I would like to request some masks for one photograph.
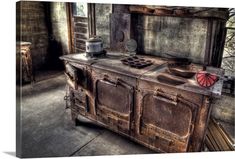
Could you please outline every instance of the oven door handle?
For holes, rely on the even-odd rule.
[[[109,79],[110,78],[106,75],[103,77],[104,78],[99,81],[103,81],[105,83],[116,87],[117,86],[117,82],[115,82]]]
[[[167,100],[175,102],[178,102],[178,96],[181,96],[179,95],[171,95],[166,93],[160,89],[157,89],[154,94],[154,96],[161,97]]]
[[[177,102],[169,99],[167,98],[165,98],[161,96],[153,95],[153,99],[154,98],[161,101],[171,104],[177,106]]]
[[[119,85],[123,86],[124,87],[133,92],[133,87],[130,85],[129,85],[119,78],[117,78],[116,84]]]
[[[133,92],[134,89],[133,88],[131,85],[129,85],[119,78],[118,79],[117,77],[115,82],[109,79],[109,77],[106,73],[103,78],[103,81],[107,83],[108,85],[108,83],[113,85],[117,87],[118,85],[123,86],[123,87],[128,89],[129,90]]]

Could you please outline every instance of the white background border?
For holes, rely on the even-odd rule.
[[[1,2],[1,28],[1,32],[0,36],[1,42],[0,61],[1,67],[0,85],[1,83],[0,113],[1,111],[0,118],[1,116],[0,123],[0,159],[15,158],[14,154],[15,152],[15,122],[16,108],[15,77],[15,38],[16,28],[15,24],[16,18],[16,0],[6,0]],[[166,5],[183,6],[189,6],[220,7],[224,7],[235,8],[235,4],[234,0],[196,0],[192,1],[188,0],[117,0],[81,0],[84,2],[107,3],[134,4]],[[114,156],[106,156],[94,157],[97,158],[116,158],[127,158],[132,159],[141,158],[156,158],[160,159],[164,158],[189,159],[212,158],[214,159],[218,157],[218,158],[227,159],[234,158],[235,154],[234,152],[210,152],[206,153],[192,153],[170,154],[143,155]],[[59,0],[63,2],[73,2],[76,0]],[[91,158],[89,157],[82,157],[85,158]],[[65,158],[71,158],[70,156]],[[77,157],[71,157],[74,158],[79,158]],[[56,0],[49,0],[54,1]]]

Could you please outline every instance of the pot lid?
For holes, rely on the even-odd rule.
[[[219,78],[215,75],[217,74],[213,74],[203,71],[199,71],[196,75],[196,79],[199,85],[203,87],[209,87],[213,86],[218,79]]]
[[[18,41],[17,40],[16,45],[31,45],[33,43],[30,42],[22,41]]]
[[[96,37],[92,37],[87,40],[87,42],[102,42],[102,39],[99,37],[98,37],[94,36]]]
[[[130,39],[126,41],[125,46],[126,50],[129,52],[135,52],[137,48],[137,43],[134,39]]]

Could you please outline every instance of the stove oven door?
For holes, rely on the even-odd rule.
[[[129,134],[131,117],[133,106],[134,91],[133,87],[129,85],[125,82],[119,79],[115,80],[111,80],[106,78],[102,79],[100,79],[96,81],[95,86],[96,84],[96,95],[95,99],[96,111],[97,119],[106,125],[113,130],[115,130],[118,132],[122,132],[126,134]]]
[[[147,136],[148,140],[148,144],[149,144],[157,148],[161,151],[166,152],[183,152],[187,151],[189,140],[194,128],[194,124],[198,106],[186,100],[181,96],[175,96],[167,94],[161,91],[158,91],[154,93],[145,93],[142,99],[141,108],[140,125],[139,133],[142,135]]]

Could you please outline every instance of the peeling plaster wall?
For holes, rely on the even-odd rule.
[[[164,53],[167,53],[175,55],[179,57],[187,57],[192,59],[196,63],[202,63],[204,60],[204,55],[206,47],[207,24],[207,20],[201,19],[197,19],[174,17],[164,17],[156,16],[138,15],[133,25],[135,25],[135,34],[134,36],[137,41],[138,45],[139,52],[143,52],[147,54],[151,54],[159,56],[164,56]]]
[[[110,46],[110,14],[112,9],[112,5],[110,4],[95,4],[95,8],[96,22],[96,34],[102,38],[104,42],[104,48],[109,48]]]
[[[66,10],[66,3],[62,2],[38,2],[22,1],[17,3],[16,12],[17,10],[16,18],[17,22],[16,27],[16,41],[26,41],[32,43],[31,48],[31,52],[33,64],[33,69],[36,70],[46,68],[46,69],[54,67],[55,68],[58,66],[63,67],[61,60],[59,60],[59,56],[69,53],[68,36],[68,32]]]
[[[69,47],[68,27],[66,8],[66,3],[64,2],[54,2],[50,4],[47,10],[49,33],[49,52],[47,56],[47,63],[45,67],[51,69],[63,69],[63,62],[58,58],[61,56],[70,52]]]
[[[217,119],[233,124],[235,124],[235,98],[231,96],[226,95],[222,95],[221,99],[214,100],[213,104],[212,105],[212,116],[213,116]]]
[[[63,54],[68,54],[69,52],[69,47],[68,42],[69,44],[68,29],[67,21],[66,8],[66,3],[64,2],[53,2],[55,3],[51,3],[51,20],[52,24],[53,36],[57,42],[61,43],[62,47]]]
[[[16,27],[16,40],[19,41],[24,41],[31,42],[31,53],[33,64],[33,68],[36,69],[40,68],[41,66],[45,64],[46,57],[48,49],[48,30],[45,19],[44,5],[40,2],[35,2],[19,1],[21,2],[17,2],[16,13],[16,18],[17,22]]]

